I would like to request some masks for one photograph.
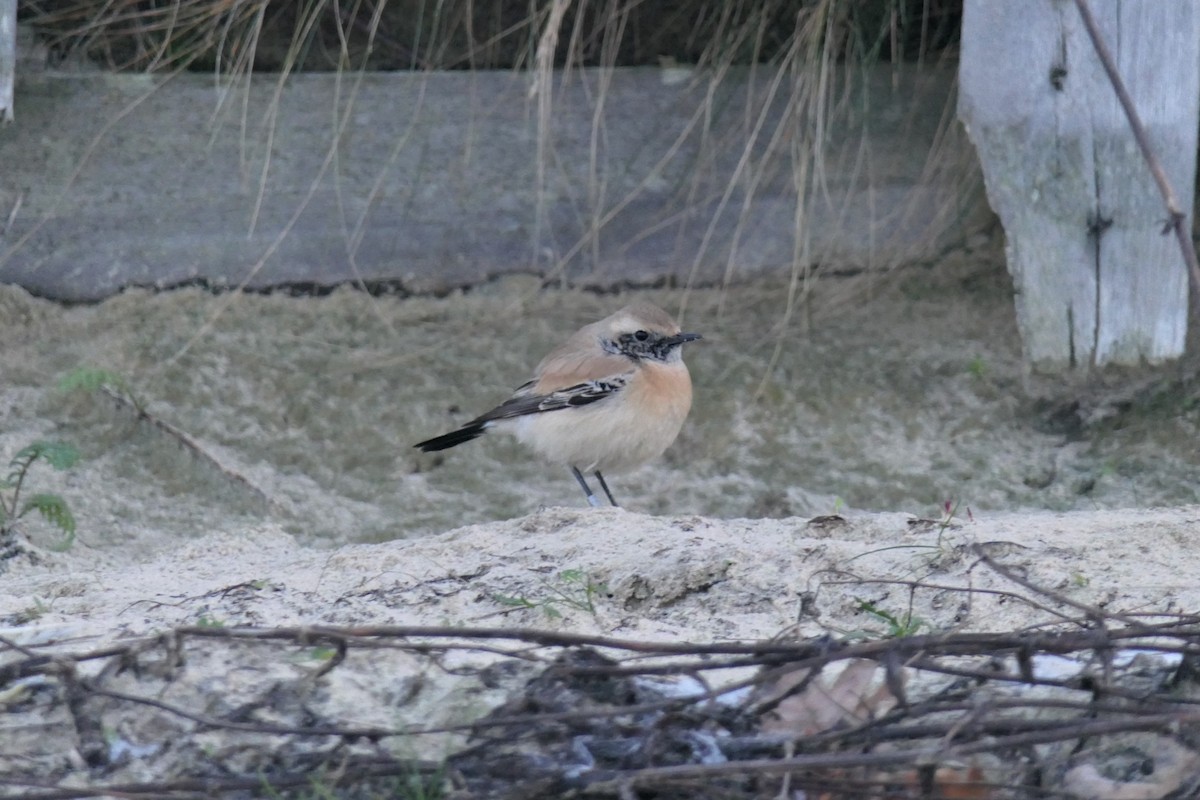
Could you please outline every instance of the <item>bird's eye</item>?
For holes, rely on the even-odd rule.
[[[642,330],[637,330],[634,334],[634,338],[640,341],[646,341],[649,337],[648,331]]]

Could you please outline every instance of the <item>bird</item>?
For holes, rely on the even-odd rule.
[[[510,433],[545,460],[568,467],[593,507],[602,505],[583,474],[592,473],[612,506],[619,506],[603,474],[628,471],[657,458],[673,443],[692,405],[691,377],[682,357],[682,345],[703,338],[697,333],[684,333],[669,314],[650,302],[636,302],[601,320],[582,327],[540,361],[531,378],[503,402],[451,432],[415,444],[423,452],[440,451],[460,445],[493,430]]]

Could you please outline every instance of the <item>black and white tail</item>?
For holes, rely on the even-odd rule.
[[[451,448],[474,439],[482,435],[488,426],[487,422],[473,421],[459,429],[413,445],[424,452],[433,452]]]

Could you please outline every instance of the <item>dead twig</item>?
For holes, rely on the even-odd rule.
[[[0,787],[21,788],[27,790],[19,796],[24,800],[75,800],[79,798],[121,797],[162,799],[169,797],[175,800],[182,798],[211,798],[228,794],[312,786],[315,778],[311,771],[298,774],[250,777],[214,777],[101,785],[89,787],[60,787],[44,782],[25,781],[8,777],[0,777]],[[325,784],[333,786],[352,785],[371,778],[410,777],[414,775],[436,775],[441,765],[427,761],[398,759],[385,764],[346,762],[338,775],[326,773],[320,777]]]
[[[396,738],[439,733],[469,734],[471,744],[448,757],[454,775],[467,777],[463,797],[485,796],[503,786],[508,796],[537,795],[537,786],[553,785],[586,796],[616,799],[638,788],[652,787],[663,798],[723,796],[695,791],[703,786],[750,787],[741,796],[764,797],[781,775],[805,790],[902,787],[888,796],[916,798],[928,788],[970,787],[972,794],[937,794],[982,799],[1047,796],[1033,787],[1000,791],[999,776],[957,766],[986,753],[1005,763],[1019,763],[1035,745],[1057,745],[1062,754],[1093,746],[1097,738],[1141,732],[1187,740],[1200,728],[1200,696],[1172,678],[1169,657],[1200,655],[1200,616],[1114,625],[1124,617],[1087,606],[1083,620],[1060,621],[1059,631],[953,632],[852,642],[818,639],[704,643],[650,642],[536,629],[393,626],[302,626],[270,629],[186,627],[89,651],[67,652],[62,645],[26,645],[0,638],[0,685],[23,676],[44,676],[43,685],[70,681],[76,718],[84,727],[114,710],[142,707],[169,716],[183,732],[222,730],[232,737],[286,736],[290,752],[311,752],[266,778],[239,774],[204,784],[211,797],[261,786],[287,787],[311,757],[312,776],[336,785],[373,776],[442,775],[422,761],[336,761],[320,743],[323,738],[378,745],[380,759],[397,750]],[[467,722],[427,721],[384,727],[315,714],[305,698],[334,669],[357,669],[356,658],[370,657],[371,670],[390,670],[390,656],[426,659],[435,667],[450,651],[458,651],[453,675],[470,681],[499,662],[522,666],[529,678],[501,708]],[[206,692],[164,688],[187,674],[199,655],[243,674],[267,673],[254,665],[295,659],[291,649],[336,646],[334,657],[301,673],[275,701],[278,679],[263,680],[262,692],[215,711]],[[186,780],[80,788],[39,783],[31,776],[9,775],[0,782],[35,798],[190,796],[197,785]],[[1119,650],[1162,655],[1155,680],[1147,684],[1145,663],[1125,670],[1112,656]],[[733,665],[759,669],[729,684],[703,677]],[[1055,670],[1044,669],[1040,657],[1058,657]],[[1074,662],[1079,671],[1066,675],[1061,664]],[[460,658],[487,651],[480,663]]]
[[[212,467],[230,481],[248,491],[274,510],[280,510],[281,506],[264,491],[245,476],[222,463],[215,455],[184,431],[150,412],[134,402],[124,394],[106,385],[99,388],[120,407],[133,415],[137,421],[146,423],[161,433],[173,439],[196,458]]]

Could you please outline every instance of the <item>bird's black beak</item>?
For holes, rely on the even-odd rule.
[[[701,335],[697,333],[680,333],[673,336],[665,338],[664,342],[670,346],[677,346],[689,342],[702,339]]]

